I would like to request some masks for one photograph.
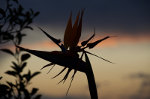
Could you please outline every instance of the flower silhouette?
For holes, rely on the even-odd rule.
[[[49,38],[57,45],[58,45],[61,50],[62,51],[53,51],[49,52],[45,51],[40,51],[27,49],[19,46],[16,46],[22,50],[26,51],[34,55],[50,62],[50,63],[44,66],[43,67],[42,69],[49,66],[54,66],[49,70],[53,70],[52,69],[55,65],[56,64],[60,66],[61,66],[65,67],[55,76],[52,78],[56,78],[58,76],[67,69],[69,70],[67,72],[61,81],[59,83],[63,82],[64,83],[68,77],[68,76],[72,69],[73,71],[74,69],[74,75],[73,73],[72,77],[69,88],[68,87],[67,94],[68,94],[69,89],[77,71],[78,71],[82,72],[86,74],[89,86],[90,93],[91,97],[91,99],[98,99],[97,90],[95,82],[94,74],[92,68],[90,61],[87,54],[89,54],[99,58],[110,63],[112,63],[112,62],[108,60],[94,54],[85,50],[87,48],[91,49],[101,42],[109,38],[110,38],[110,36],[106,36],[106,37],[91,43],[88,42],[95,36],[95,32],[94,30],[94,34],[88,39],[82,42],[81,41],[81,46],[78,45],[81,34],[82,28],[82,19],[84,11],[83,9],[80,14],[80,12],[79,12],[76,18],[74,25],[72,27],[72,14],[70,15],[66,28],[64,36],[64,45],[60,40],[53,37],[43,30],[44,29],[38,28]],[[83,57],[85,57],[85,61],[83,61]],[[78,54],[81,53],[81,56]]]

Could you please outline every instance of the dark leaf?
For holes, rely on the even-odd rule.
[[[14,66],[11,66],[16,72],[17,70],[18,69]]]
[[[11,82],[7,81],[7,84],[11,87],[16,86]]]
[[[14,71],[6,71],[5,73],[12,76],[16,76],[18,74]]]
[[[14,54],[11,50],[7,49],[0,49],[0,50],[13,56],[14,56]]]
[[[32,77],[31,76],[31,71],[29,69],[28,73],[23,75],[23,77],[25,77],[28,83],[30,81]]]
[[[17,63],[13,61],[12,60],[12,64],[16,67],[18,67]]]
[[[13,11],[15,15],[19,15],[18,14],[17,11],[17,8],[13,8]],[[15,19],[14,21],[16,21]],[[15,16],[15,17],[16,17],[17,16]]]
[[[19,8],[19,10],[20,15],[23,10],[23,8],[20,4],[19,6],[18,10]]]
[[[31,78],[31,71],[29,69],[28,74]]]
[[[27,54],[23,54],[21,57],[21,61],[23,61],[27,60],[30,56],[30,54],[26,53]]]
[[[25,34],[21,34],[22,37],[27,35]]]
[[[41,12],[36,12],[34,15],[34,17],[38,16],[40,13]]]
[[[25,74],[24,73],[23,78],[24,76],[27,81],[28,83],[30,79],[30,76],[27,74]]]
[[[19,74],[21,71],[22,73],[21,67],[17,65],[13,60],[12,62],[14,66],[11,67]]]
[[[26,13],[26,17],[28,18],[29,21],[30,16],[30,12],[28,10]]]
[[[33,95],[37,93],[38,89],[37,88],[33,88],[31,92],[31,95]]]
[[[34,29],[30,26],[26,26],[23,28],[26,28],[32,30]]]
[[[26,66],[27,64],[27,62],[24,62],[21,67],[20,69],[21,73]]]
[[[5,11],[4,10],[0,8],[0,14],[3,16],[1,17],[5,17]]]
[[[3,78],[1,75],[0,80]]]
[[[33,14],[34,13],[32,9],[30,7],[31,14]]]
[[[39,72],[34,72],[31,76],[31,78],[35,77],[37,75],[41,73]]]
[[[23,75],[23,77],[25,77],[28,82],[32,79],[30,78],[32,78],[37,75],[41,73],[39,72],[34,72],[31,76],[31,71],[29,69],[28,73]]]
[[[29,90],[24,89],[24,91],[23,91],[25,95],[25,98],[23,99],[30,99],[30,95],[28,91]]]
[[[0,89],[9,89],[9,87],[8,86],[4,84],[0,84]]]
[[[2,39],[5,40],[13,40],[14,38],[14,36],[12,34],[5,32],[4,31]]]
[[[6,96],[4,95],[8,94],[8,89],[10,88],[6,85],[2,84],[0,84],[0,96]]]
[[[42,95],[38,95],[33,99],[40,99]]]
[[[99,43],[109,38],[110,38],[110,36],[106,36],[105,38],[98,40],[92,43],[88,43],[87,46],[88,47],[91,49],[92,48],[93,48]]]

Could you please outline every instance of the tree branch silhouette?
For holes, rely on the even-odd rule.
[[[28,29],[32,30],[34,29],[30,26],[33,21],[33,19],[40,13],[38,12],[34,12],[31,8],[29,11],[25,11],[21,4],[20,4],[18,0],[6,0],[6,8],[0,8],[0,44],[7,44],[8,42],[12,42],[15,47],[15,52],[11,51],[11,49],[0,49],[0,51],[2,51],[14,57],[15,61],[12,61],[12,63],[11,70],[6,71],[5,74],[15,77],[15,82],[6,81],[6,84],[1,84],[0,82],[0,98],[5,99],[40,99],[41,95],[39,94],[37,94],[38,88],[32,88],[32,90],[30,92],[27,88],[28,85],[30,84],[31,80],[32,79],[39,74],[41,73],[39,72],[35,72],[31,73],[30,69],[28,72],[29,73],[23,73],[24,70],[27,65],[27,59],[31,58],[30,57],[30,54],[26,53],[23,53],[15,46],[21,44],[23,37],[27,35],[24,32],[23,34],[23,30]],[[0,81],[2,78],[1,76]]]

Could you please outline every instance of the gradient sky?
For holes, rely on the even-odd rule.
[[[73,12],[73,20],[75,20],[76,15],[78,11],[84,8],[86,9],[83,19],[83,29],[82,34],[81,41],[86,39],[92,35],[95,26],[96,32],[96,36],[94,40],[101,38],[107,35],[118,36],[115,38],[111,38],[103,42],[93,49],[89,51],[110,60],[116,64],[111,64],[97,58],[93,56],[90,56],[96,81],[98,88],[98,94],[101,99],[147,99],[150,95],[147,93],[150,92],[150,53],[150,0],[20,0],[24,7],[27,9],[31,8],[36,11],[40,11],[40,15],[36,18],[33,24],[34,31],[24,31],[28,33],[28,36],[24,38],[23,43],[20,45],[32,49],[52,51],[53,50],[59,50],[57,46],[50,41],[37,27],[40,27],[55,37],[60,38],[63,42],[63,37],[66,24],[71,11]],[[43,94],[45,98],[59,99],[66,98],[65,94],[69,85],[70,77],[66,82],[63,86],[63,84],[57,85],[57,83],[63,76],[56,79],[49,79],[60,71],[61,67],[57,66],[50,74],[46,74],[48,71],[48,69],[41,70],[42,74],[38,77],[32,81],[33,85],[39,88],[41,93]],[[75,78],[69,93],[68,99],[88,99],[89,95],[88,87],[85,75],[78,72]],[[1,56],[0,59],[0,75],[4,75],[3,73],[8,70],[11,63],[9,60],[13,59],[0,51]],[[31,65],[27,67],[33,71],[37,71],[48,62],[38,58],[32,55],[32,59],[28,60]],[[6,45],[0,45],[0,47],[7,47],[12,48],[10,43]],[[0,5],[4,4],[4,0],[0,0],[2,2]],[[3,80],[7,80],[6,78]]]

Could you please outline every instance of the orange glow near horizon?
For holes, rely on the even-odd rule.
[[[130,36],[124,36],[126,37],[121,36],[123,37],[111,37],[103,41],[95,47],[110,47],[117,46],[123,43],[123,44],[125,43],[130,44],[134,44],[138,43],[142,42],[140,43],[146,42],[150,42],[150,38],[149,36],[145,36],[134,38]],[[47,48],[51,49],[55,49],[57,46],[58,45],[54,44],[55,43],[49,40],[44,40],[46,41],[42,41],[35,44],[31,44],[33,43],[26,45],[24,45],[24,47],[31,48],[41,48],[39,49],[45,48],[43,49]],[[91,42],[93,42],[97,40],[99,40],[99,38],[97,37],[91,40]],[[81,40],[79,43],[80,46],[81,42]],[[104,36],[100,38],[101,40]]]

